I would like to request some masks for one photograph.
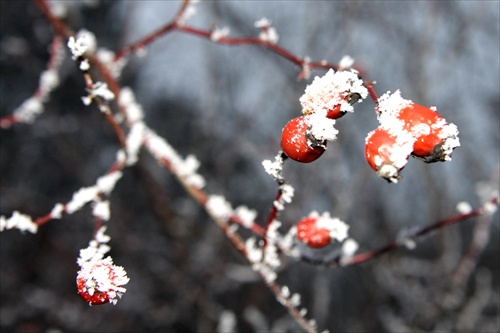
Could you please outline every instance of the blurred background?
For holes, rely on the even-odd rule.
[[[312,210],[328,211],[350,224],[350,234],[360,245],[360,251],[375,249],[395,239],[401,231],[423,226],[455,214],[457,202],[467,201],[475,208],[499,187],[500,99],[500,6],[498,1],[202,1],[188,24],[201,28],[230,27],[230,36],[258,36],[254,22],[266,16],[279,33],[279,45],[299,56],[336,63],[345,55],[350,55],[365,72],[364,80],[375,80],[378,94],[401,89],[402,96],[422,105],[435,106],[446,119],[459,127],[461,144],[450,163],[426,164],[412,158],[402,173],[403,179],[396,185],[380,180],[363,159],[365,134],[378,126],[372,100],[366,100],[337,122],[338,140],[330,144],[322,158],[311,164],[285,163],[284,177],[296,190],[293,203],[279,216],[283,232]],[[78,253],[91,240],[94,222],[89,207],[44,226],[35,235],[6,230],[0,234],[0,327],[3,332],[215,332],[224,318],[234,319],[235,332],[289,332],[301,330],[210,219],[165,170],[145,151],[138,164],[126,170],[110,199],[112,217],[108,224],[114,263],[124,266],[130,278],[127,292],[117,305],[89,306],[78,297],[75,286]],[[153,43],[142,57],[132,55],[119,83],[132,88],[144,108],[146,123],[172,144],[182,155],[195,154],[202,163],[200,172],[207,180],[207,192],[224,195],[235,206],[243,204],[259,211],[258,222],[265,222],[277,189],[274,180],[264,172],[261,161],[274,158],[279,149],[281,129],[288,120],[301,114],[299,99],[308,83],[323,71],[313,71],[310,80],[297,81],[300,68],[260,46],[224,46],[180,32],[172,32]],[[471,220],[441,230],[420,241],[414,251],[402,249],[368,263],[346,268],[324,268],[287,260],[277,280],[302,295],[302,302],[321,329],[333,332],[499,332],[500,324],[499,214]],[[79,97],[85,95],[83,78],[68,55],[61,69],[61,84],[51,95],[44,114],[32,125],[19,124],[0,131],[0,214],[10,216],[15,209],[35,217],[47,214],[56,202],[67,202],[79,187],[93,185],[113,162],[119,146],[113,131],[94,105],[85,108]],[[36,91],[40,73],[46,68],[53,31],[32,1],[0,1],[0,116],[6,116]],[[75,31],[85,28],[96,34],[98,46],[117,51],[170,21],[178,10],[181,1],[74,1],[55,4],[66,8],[66,20]],[[336,249],[334,245],[324,251],[308,251],[309,256],[326,256]]]

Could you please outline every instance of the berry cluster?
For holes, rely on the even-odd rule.
[[[363,82],[354,70],[336,72],[332,68],[322,77],[316,77],[311,84],[307,86],[304,94],[300,99],[303,115],[290,120],[285,126],[282,133],[281,146],[284,153],[290,158],[298,162],[307,163],[314,161],[324,153],[328,141],[334,141],[338,132],[334,127],[335,120],[349,112],[353,112],[353,104],[366,98],[368,94],[367,89],[363,86]]]
[[[399,90],[392,94],[388,92],[379,98],[372,94],[376,104],[377,117],[380,124],[378,128],[370,132],[365,139],[365,156],[369,165],[382,178],[395,183],[401,178],[399,173],[406,165],[411,155],[427,163],[451,160],[452,151],[460,145],[457,126],[450,124],[437,112],[435,107],[429,108],[402,98]],[[354,70],[336,72],[331,69],[322,77],[316,77],[306,89],[300,100],[303,115],[292,119],[284,126],[281,139],[281,147],[284,154],[291,159],[304,163],[309,163],[319,158],[327,148],[327,142],[335,139],[338,132],[334,127],[336,120],[353,111],[353,104],[368,97],[368,89]],[[296,231],[296,239],[312,248],[320,248],[330,244],[335,238],[342,242],[347,236],[337,237],[338,227],[343,224],[340,220],[314,214],[299,221]]]
[[[413,156],[427,163],[451,160],[451,155],[454,149],[460,145],[457,128],[453,123],[448,124],[444,118],[437,112],[435,107],[430,108],[416,104],[409,100],[403,99],[399,90],[392,94],[386,92],[378,101],[377,110],[380,126],[368,134],[365,141],[365,157],[371,168],[376,171],[379,176],[391,182],[397,182],[400,177],[399,172],[406,166],[409,156]]]

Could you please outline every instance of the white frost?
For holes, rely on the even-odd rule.
[[[230,203],[221,195],[210,195],[207,200],[206,205],[205,203],[206,208],[210,215],[214,216],[216,218],[220,219],[224,221],[228,221],[233,214],[233,210]]]
[[[11,217],[7,219],[4,215],[0,216],[0,232],[5,230],[14,229],[19,229],[21,232],[28,231],[32,233],[37,233],[38,225],[34,223],[30,216],[21,213],[17,211],[14,211]]]
[[[360,101],[368,96],[368,90],[364,87],[363,82],[357,75],[356,71],[340,71],[336,72],[331,68],[324,76],[320,77],[316,76],[311,84],[307,86],[305,92],[299,100],[302,106],[302,112],[305,114],[317,113],[326,116],[328,111],[339,105],[342,112],[351,112],[354,110],[348,98],[353,94],[359,94]]]

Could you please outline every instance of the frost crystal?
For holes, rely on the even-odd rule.
[[[138,159],[138,154],[143,142],[145,128],[144,123],[140,122],[136,122],[131,127],[126,139],[126,144],[127,156],[126,165],[132,165],[136,163]]]
[[[471,206],[468,202],[462,201],[463,202],[459,202],[456,207],[457,211],[462,214],[467,214],[471,212],[472,211],[472,207]]]
[[[72,54],[72,59],[75,60],[82,56],[89,51],[94,53],[96,46],[96,39],[94,34],[86,30],[81,30],[77,33],[76,37],[71,36],[68,41],[68,46]]]
[[[97,58],[107,67],[111,74],[115,79],[119,78],[121,74],[123,69],[127,63],[127,58],[123,57],[115,61],[115,53],[107,49],[103,48],[99,48],[96,54]]]
[[[125,87],[121,89],[118,101],[119,105],[123,107],[125,111],[127,116],[127,120],[132,123],[141,122],[144,117],[144,113],[141,105],[137,103],[135,97],[134,93],[131,88]]]
[[[378,100],[378,104],[377,108],[379,111],[381,116],[384,115],[391,117],[388,119],[394,118],[398,115],[401,110],[413,104],[412,100],[407,100],[401,97],[401,93],[399,89],[392,94],[389,91],[382,95]],[[383,120],[378,119],[382,124]]]
[[[207,210],[209,214],[215,217],[224,221],[228,221],[233,214],[233,210],[230,203],[226,201],[224,197],[220,195],[210,195],[207,200],[205,205]]]
[[[490,201],[487,202],[482,205],[482,213],[489,215],[493,215],[497,210],[498,208],[498,204],[496,204]]]
[[[108,194],[113,190],[116,183],[121,177],[123,172],[119,171],[114,171],[98,178],[96,183],[97,185],[98,190],[102,193],[107,195]]]
[[[14,110],[14,114],[17,120],[17,121],[27,123],[32,123],[37,116],[43,112],[43,106],[40,100],[35,97],[31,97],[23,102],[18,108]]]
[[[245,206],[238,206],[235,210],[234,212],[236,216],[240,219],[243,226],[247,228],[251,228],[253,226],[257,213],[256,211]]]
[[[11,217],[7,219],[4,215],[0,216],[0,232],[5,230],[14,229],[19,229],[21,232],[28,231],[32,233],[37,233],[38,225],[32,221],[31,217],[28,216],[17,211],[14,211]]]
[[[340,264],[343,265],[347,264],[352,258],[354,254],[355,254],[359,247],[358,243],[353,239],[349,238],[343,242],[341,249],[341,253]]]
[[[99,201],[94,205],[92,214],[96,217],[101,219],[105,221],[109,220],[110,216],[110,214],[109,201]]]
[[[195,172],[199,166],[199,162],[195,156],[189,155],[185,160],[175,151],[173,147],[168,144],[165,139],[159,136],[147,127],[144,134],[145,136],[145,140],[148,147],[152,154],[161,162],[168,161],[174,171],[190,185],[201,189],[205,184],[204,178]]]
[[[275,158],[274,162],[269,160],[263,160],[262,164],[265,170],[268,174],[272,176],[278,181],[283,180],[282,172],[284,161],[281,151]]]
[[[40,83],[39,90],[40,88],[40,93],[43,97],[43,100],[45,100],[48,94],[55,88],[59,85],[59,78],[57,72],[58,71],[51,69],[53,70],[46,70],[41,74],[40,79]]]
[[[332,218],[329,212],[325,212],[320,215],[315,211],[314,211],[309,214],[308,218],[309,217],[317,217],[316,221],[316,225],[318,229],[324,229],[328,230],[331,239],[335,239],[341,242],[342,241],[347,238],[349,226],[338,218]]]
[[[90,94],[89,98],[90,97],[99,97],[107,101],[109,101],[113,100],[115,96],[114,96],[113,92],[109,89],[106,83],[102,82],[95,82],[89,92]]]
[[[339,65],[339,71],[342,71],[351,67],[354,63],[354,59],[351,57],[347,55],[346,55],[340,60]]]
[[[266,28],[270,26],[271,25],[271,21],[267,18],[265,16],[254,23],[254,26],[257,28]]]
[[[311,84],[307,86],[305,92],[299,100],[302,106],[302,112],[305,114],[315,113],[326,116],[328,111],[339,105],[342,112],[351,112],[354,110],[352,104],[355,101],[360,101],[368,96],[368,92],[363,83],[355,71],[342,71],[336,72],[331,68],[323,77],[316,76]],[[351,100],[355,96],[357,97]]]
[[[97,232],[95,236],[95,240],[100,243],[107,243],[110,241],[111,237],[105,234],[107,227],[106,226],[102,226]]]
[[[83,266],[85,262],[95,262],[102,259],[107,252],[109,252],[110,248],[107,244],[111,238],[105,234],[107,228],[103,225],[97,232],[93,240],[90,241],[88,247],[80,250],[79,258],[77,260],[78,265],[81,267]]]
[[[97,187],[93,186],[79,189],[78,191],[74,193],[71,201],[66,204],[66,210],[68,214],[72,214],[80,209],[86,204],[96,198],[99,192]]]
[[[285,184],[281,184],[279,187],[281,194],[279,200],[275,200],[273,204],[278,210],[283,210],[284,208],[284,204],[287,203],[291,203],[294,195],[294,189],[291,185]]]
[[[64,213],[64,205],[60,203],[57,203],[53,208],[51,212],[50,213],[51,218],[54,219],[60,219],[62,216],[63,211]]]
[[[247,255],[247,259],[252,263],[260,262],[262,260],[263,254],[261,249],[256,246],[256,239],[253,237],[251,237],[246,240],[245,244],[245,248]]]
[[[309,126],[308,129],[308,133],[316,140],[320,142],[327,141],[334,141],[338,133],[338,130],[334,128],[336,121],[332,119],[327,118],[323,115],[314,113],[307,116],[306,120]]]
[[[276,29],[273,27],[271,27],[271,21],[268,19],[264,17],[254,23],[255,28],[261,28],[262,30],[260,34],[259,35],[259,39],[275,44],[277,43],[279,39],[279,35],[277,33]]]
[[[180,25],[184,25],[187,21],[190,18],[196,14],[197,10],[196,6],[195,6],[198,2],[198,0],[191,0],[188,5],[185,9],[181,16],[178,18],[177,23]]]
[[[230,31],[229,27],[225,27],[221,28],[216,27],[211,33],[210,38],[213,41],[218,41],[222,38],[227,36],[228,35]]]

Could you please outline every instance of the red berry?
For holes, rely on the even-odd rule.
[[[324,247],[329,244],[331,240],[330,236],[330,232],[327,228],[318,227],[317,223],[318,219],[317,217],[306,217],[300,221],[297,225],[297,232],[296,234],[298,239],[307,245],[313,248],[319,248]]]
[[[391,132],[387,129],[383,127],[382,126],[369,133],[365,141],[365,156],[368,163],[372,169],[376,171],[379,176],[391,182],[397,182],[400,177],[399,173],[405,166],[412,151],[413,141],[411,135],[405,131]]]
[[[284,153],[290,158],[296,161],[304,163],[308,163],[313,161],[320,157],[325,152],[326,142],[318,142],[313,138],[308,135],[308,124],[306,120],[306,116],[301,116],[291,119],[285,126],[282,131],[281,146]]]
[[[443,161],[451,159],[451,152],[459,145],[458,132],[455,125],[446,123],[445,119],[437,112],[430,108],[412,103],[408,106],[401,109],[397,116],[403,123],[403,128],[412,134],[415,140],[412,154],[428,163],[439,161]]]
[[[341,109],[341,105],[339,103],[332,108],[327,111],[327,118],[333,119],[337,119],[341,117],[346,114],[346,112],[339,110]]]
[[[79,294],[85,301],[91,305],[95,305],[107,303],[109,302],[109,297],[107,293],[96,290],[90,291],[85,285],[85,281],[82,277],[77,277],[77,289]]]
[[[77,289],[80,296],[91,305],[110,303],[115,304],[126,290],[123,285],[127,284],[129,280],[123,267],[114,265],[110,256],[105,258],[94,261],[87,261],[82,264],[80,270],[77,275]]]

